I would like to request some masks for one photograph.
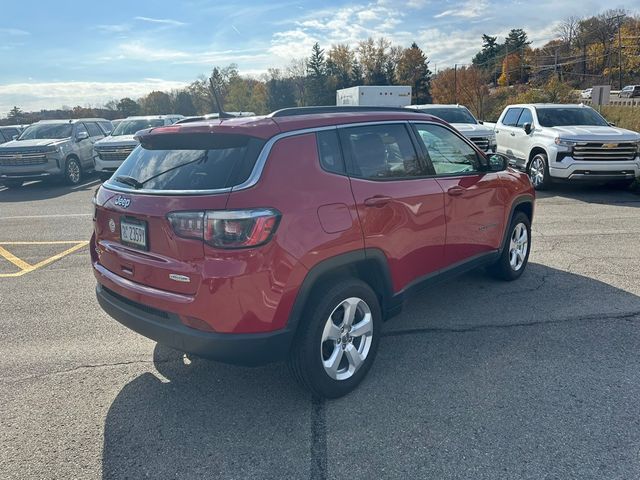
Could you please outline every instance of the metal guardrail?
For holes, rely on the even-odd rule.
[[[611,96],[610,100],[608,105],[616,106],[640,107],[640,98],[620,98]],[[581,102],[587,105],[592,105],[591,99],[580,99]]]

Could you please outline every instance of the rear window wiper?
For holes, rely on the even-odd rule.
[[[128,185],[136,189],[138,189],[142,188],[144,182],[140,182],[136,179],[132,177],[128,176],[117,176],[116,178],[115,176],[115,181]]]

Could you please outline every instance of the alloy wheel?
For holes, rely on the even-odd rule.
[[[335,380],[345,380],[352,377],[365,362],[371,348],[373,337],[373,320],[370,307],[362,298],[351,297],[342,301],[339,305],[335,307],[327,320],[322,334],[321,345],[321,358],[325,371],[329,377]]]
[[[69,181],[73,184],[79,183],[80,179],[81,173],[79,165],[76,161],[70,160],[67,166],[67,177]]]
[[[527,254],[529,246],[528,233],[526,225],[523,223],[518,223],[515,227],[511,235],[509,255],[509,260],[511,267],[514,271],[520,270],[524,264]]]
[[[530,170],[529,174],[531,181],[536,188],[543,184],[544,180],[545,172],[545,165],[544,161],[539,155],[533,158],[530,166]]]

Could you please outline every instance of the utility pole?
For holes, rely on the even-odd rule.
[[[457,64],[454,64],[454,103],[457,104]]]
[[[622,82],[622,67],[623,69],[622,60],[622,53],[621,32],[621,28],[622,18],[626,15],[622,14],[624,15],[619,15],[617,16],[618,22],[618,29],[619,51],[619,87],[620,91],[623,87]]]
[[[509,84],[509,60],[508,58],[509,54],[508,45],[505,45],[505,67],[506,85],[508,88]]]
[[[556,48],[554,56],[554,72],[556,76],[559,80],[558,63],[558,49]]]

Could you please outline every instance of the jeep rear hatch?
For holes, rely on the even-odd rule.
[[[200,133],[188,134],[158,135],[153,141],[144,141],[131,154],[113,176],[98,192],[96,198],[95,232],[99,263],[111,272],[140,284],[175,293],[194,294],[200,285],[200,261],[204,256],[203,232],[205,226],[203,220],[204,212],[225,210],[230,188],[245,181],[252,171],[264,141],[244,135]]]

